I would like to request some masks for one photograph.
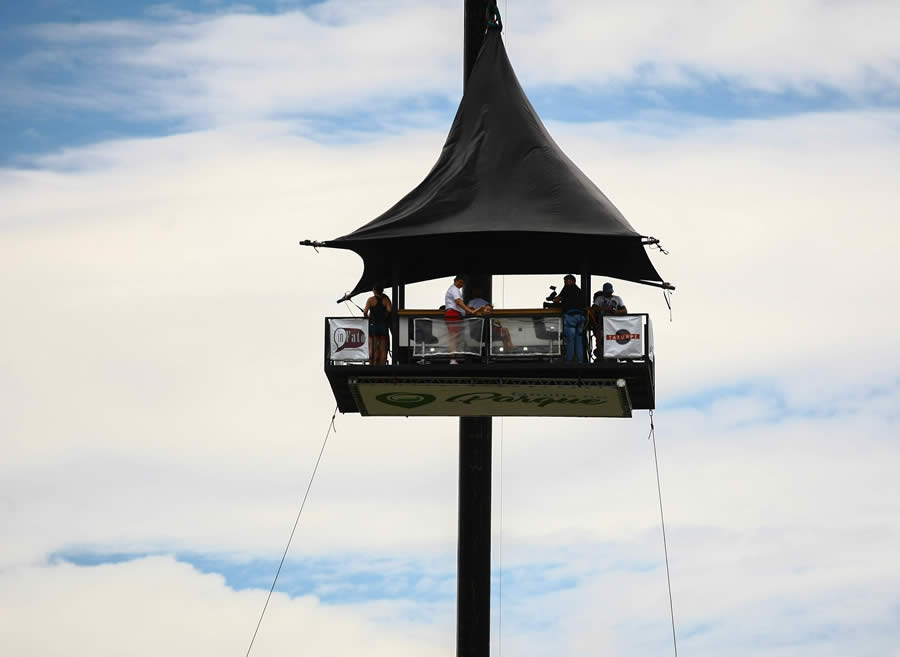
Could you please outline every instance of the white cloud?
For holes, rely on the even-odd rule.
[[[815,92],[818,85],[831,86],[851,94],[895,88],[898,82],[897,47],[889,26],[898,20],[897,5],[880,1],[862,2],[797,1],[776,3],[752,2],[737,6],[697,1],[677,4],[642,1],[622,5],[606,2],[570,3],[556,0],[515,6],[509,25],[514,55],[522,58],[528,80],[554,80],[579,84],[644,79],[652,84],[695,84],[695,75],[710,81],[765,91],[794,90],[803,93]]]
[[[177,14],[159,19],[42,25],[32,31],[43,42],[40,49],[7,66],[8,101],[37,107],[63,105],[118,113],[124,118],[180,120],[192,125],[212,125],[287,114],[367,111],[396,106],[399,100],[435,95],[456,102],[461,87],[461,4],[447,0],[439,3],[328,2],[271,16],[240,12],[209,15]],[[624,6],[598,2],[529,1],[514,4],[506,20],[506,38],[514,65],[528,88],[566,84],[587,90],[631,84],[678,87],[717,84],[734,91],[790,92],[817,96],[824,87],[863,101],[872,95],[897,99],[900,53],[893,27],[900,19],[896,3],[807,1],[743,4],[739,7],[696,2],[676,4],[637,1]],[[42,84],[36,75],[50,70],[70,76],[71,83]]]
[[[0,450],[0,607],[0,621],[17,654],[114,653],[135,636],[145,639],[134,652],[181,644],[200,655],[244,645],[262,601],[260,591],[239,593],[164,556],[96,569],[46,563],[47,554],[73,548],[103,551],[189,551],[228,557],[278,558],[334,403],[321,369],[321,320],[362,267],[354,254],[300,250],[297,239],[337,237],[378,214],[418,182],[438,155],[444,130],[410,130],[360,143],[321,145],[296,136],[295,123],[235,122],[223,128],[161,138],[124,140],[66,150],[0,173]],[[659,292],[617,283],[631,309],[650,309],[657,321],[659,400],[665,405],[750,381],[700,409],[677,407],[656,414],[678,617],[691,654],[888,654],[896,643],[898,486],[890,465],[896,462],[898,315],[892,292],[900,282],[891,258],[896,232],[897,113],[858,112],[767,121],[709,122],[668,115],[608,125],[549,126],[562,146],[641,231],[660,236],[672,256],[653,256],[663,274],[677,283],[674,323],[667,323]],[[666,648],[668,624],[651,455],[645,419],[622,421],[503,421],[503,565],[523,573],[557,563],[549,579],[571,577],[571,588],[504,597],[504,648],[526,654],[642,653]],[[344,558],[402,573],[404,564],[451,564],[456,542],[456,429],[453,420],[390,420],[339,416],[291,555]],[[418,21],[418,8],[401,17],[373,13],[363,27],[350,16],[222,17],[161,26],[146,46],[125,49],[131,71],[193,71],[175,89],[147,86],[144,78],[111,85],[125,107],[132,84],[141,88],[137,102],[156,112],[230,120],[320,101],[338,83],[318,77],[304,34],[330,53],[359,28],[358,52],[333,66],[369,78],[364,48],[384,21]],[[277,597],[258,651],[329,639],[342,655],[365,643],[368,653],[452,651],[452,609],[436,604],[430,624],[409,622],[419,600],[335,606]],[[457,89],[458,38],[418,46],[444,53],[448,63],[410,59],[404,43],[387,41],[372,53],[373,67],[391,71],[335,103],[402,89]],[[508,277],[494,288],[508,306],[533,306],[544,293],[547,277]],[[752,84],[802,84],[820,77],[819,64],[802,58]],[[546,75],[524,50],[515,5],[507,17],[513,58],[529,77]],[[442,283],[411,286],[410,304],[433,307]],[[887,74],[878,26],[862,61]],[[751,77],[764,59],[740,67],[713,55],[706,64]],[[299,66],[306,86],[274,95],[271,89],[297,74]],[[850,92],[862,84],[847,67],[832,74]],[[790,6],[773,24],[797,22],[800,38],[809,29]],[[861,50],[856,37],[829,50],[828,57]],[[260,81],[230,82],[240,67],[259,72]],[[495,482],[500,482],[500,426],[496,426]],[[561,21],[593,15],[569,6]],[[582,75],[565,59],[560,75]],[[424,29],[411,38],[441,38]]]
[[[65,564],[0,573],[0,629],[4,638],[4,649],[11,654],[45,656],[82,654],[95,656],[181,654],[202,655],[243,654],[247,649],[266,595],[261,591],[235,592],[227,588],[218,575],[202,575],[170,558],[154,557],[128,563],[85,568]],[[375,655],[445,655],[452,646],[452,637],[431,624],[412,624],[395,614],[387,619],[371,618],[376,615],[364,608],[324,606],[312,597],[291,599],[275,593],[251,653],[256,656],[275,655],[298,649],[319,655],[345,655],[363,651]]]
[[[5,577],[31,577],[49,553],[78,547],[103,551],[173,550],[277,558],[334,406],[320,366],[321,318],[361,271],[354,254],[301,250],[296,239],[331,237],[351,230],[408,190],[431,165],[444,135],[424,131],[355,145],[323,146],[292,136],[283,124],[256,124],[233,130],[99,144],[41,159],[37,169],[2,172],[2,341],[2,523],[11,539],[2,545]],[[872,651],[894,637],[888,617],[898,574],[889,565],[896,548],[896,423],[895,334],[881,328],[896,323],[890,260],[896,143],[893,114],[861,114],[775,121],[696,125],[678,137],[653,137],[652,126],[551,127],[562,144],[641,229],[662,236],[673,255],[657,259],[663,272],[678,283],[674,323],[657,321],[661,403],[730,381],[762,380],[758,388],[699,410],[672,410],[656,416],[677,601],[684,630],[711,622],[714,629],[683,638],[699,654],[719,654],[731,636],[740,637],[745,655],[760,635],[790,639],[778,615],[809,608],[798,626],[812,637],[821,625],[866,626]],[[640,640],[664,646],[667,632],[655,493],[645,421],[504,421],[502,559],[507,569],[562,562],[575,588],[504,598],[507,648],[520,645],[524,654],[551,654],[561,640],[577,655],[605,642],[626,653]],[[456,431],[452,420],[396,421],[339,417],[292,550],[294,556],[342,555],[361,562],[452,564],[456,535]],[[877,340],[849,339],[834,298],[865,308]],[[547,281],[542,277],[505,278],[506,305],[532,305]],[[73,570],[72,595],[89,596],[102,572],[129,581],[127,564],[116,570]],[[628,304],[663,315],[659,293],[621,285]],[[439,284],[412,286],[411,304],[431,306]],[[644,574],[607,568],[631,560],[656,566]],[[59,635],[75,642],[84,634],[57,620]],[[102,652],[122,644],[109,636],[89,644]],[[40,612],[36,602],[15,612],[32,619]],[[216,605],[234,597],[217,582]],[[15,634],[44,655],[55,649]],[[452,618],[433,631],[452,638]],[[26,579],[15,579],[5,590],[19,592]],[[272,636],[293,637],[273,622]],[[536,625],[541,609],[558,610]],[[586,617],[610,619],[586,628]],[[761,412],[776,422],[755,423]],[[845,603],[855,612],[841,620]]]

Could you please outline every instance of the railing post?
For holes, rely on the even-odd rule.
[[[399,314],[394,307],[395,312],[391,312],[391,344],[392,364],[399,365]],[[391,303],[396,304],[400,295],[400,286],[398,273],[395,267],[392,274],[392,282]]]

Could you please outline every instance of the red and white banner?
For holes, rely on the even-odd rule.
[[[335,361],[365,361],[369,359],[368,333],[368,320],[364,318],[355,318],[335,319],[328,319],[330,339],[330,360]]]
[[[641,358],[645,356],[645,341],[643,319],[642,315],[623,315],[621,316],[604,316],[602,336],[604,358]]]

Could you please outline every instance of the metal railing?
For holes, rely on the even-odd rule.
[[[558,314],[538,313],[528,310],[520,312],[506,312],[480,317],[472,317],[454,321],[436,313],[417,315],[404,314],[400,318],[396,352],[391,357],[392,364],[440,362],[455,360],[478,361],[484,363],[529,360],[557,361],[565,353],[562,316]],[[629,361],[654,358],[652,322],[646,312],[626,315],[603,316],[594,327],[587,323],[584,338],[588,359]],[[369,362],[368,326],[366,320],[358,317],[330,317],[325,322],[325,366],[360,364]]]

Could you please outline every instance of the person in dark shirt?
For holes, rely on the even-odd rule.
[[[369,340],[370,364],[385,365],[387,361],[389,323],[392,307],[390,299],[384,294],[382,285],[376,283],[373,287],[373,296],[367,300],[364,310],[364,315],[369,321]]]
[[[564,322],[563,326],[566,339],[566,362],[572,362],[583,363],[584,357],[583,335],[586,317],[585,312],[585,301],[583,292],[576,284],[574,275],[569,274],[564,277],[564,287],[552,302],[561,306]]]

